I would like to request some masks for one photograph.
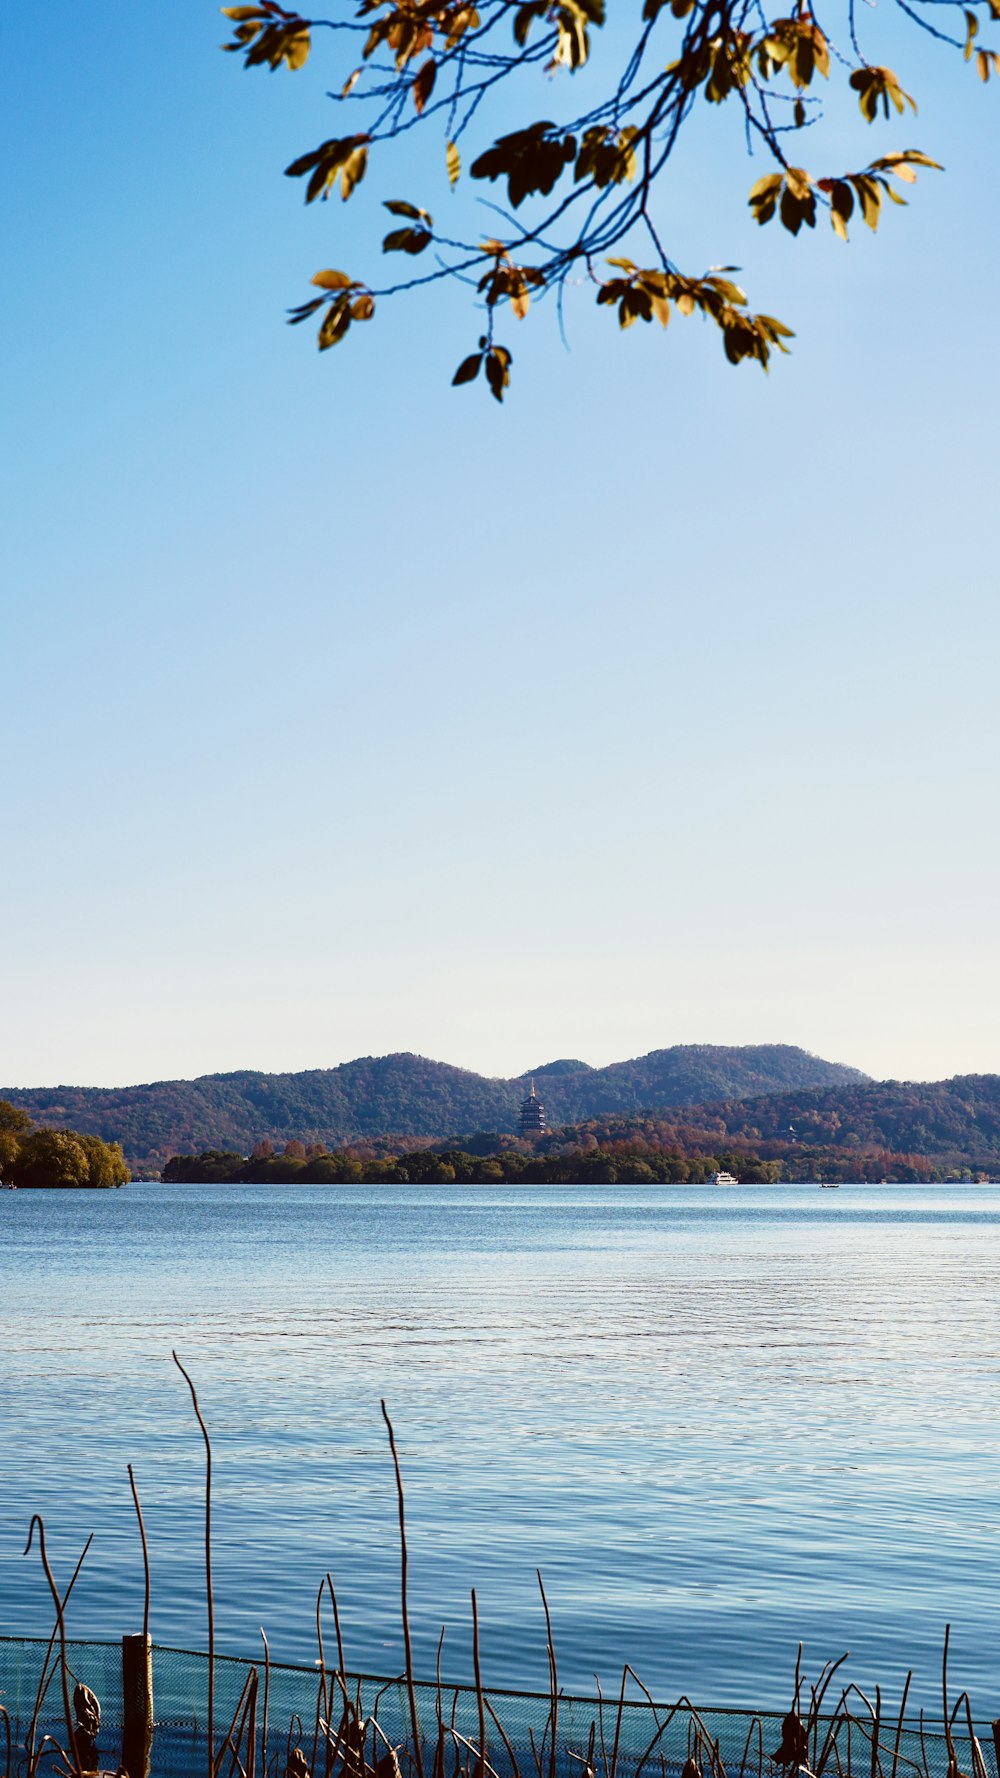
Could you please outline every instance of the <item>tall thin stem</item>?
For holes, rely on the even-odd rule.
[[[144,1568],[144,1599],[143,1628],[144,1644],[148,1647],[149,1637],[150,1593],[150,1572],[148,1548],[141,1507],[131,1463],[127,1467],[132,1495],[139,1527],[142,1548]]]
[[[401,1550],[401,1605],[406,1677],[411,1723],[412,1746],[411,1755],[419,1778],[424,1778],[419,1726],[417,1714],[407,1596],[408,1560],[405,1525],[404,1489],[392,1424],[383,1399],[381,1410],[387,1429],[394,1466],[396,1482]]]
[[[171,1356],[188,1385],[195,1414],[204,1440],[206,1455],[205,1534],[205,1555],[208,1634],[208,1688],[207,1711],[208,1754],[208,1778],[213,1778],[214,1766],[214,1601],[211,1554],[211,1498],[212,1458],[211,1443],[193,1382],[174,1349]]]

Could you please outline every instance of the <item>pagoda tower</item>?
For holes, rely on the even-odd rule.
[[[528,1095],[521,1104],[519,1129],[521,1136],[529,1137],[545,1131],[546,1123],[544,1107],[537,1095],[534,1081],[532,1078]]]

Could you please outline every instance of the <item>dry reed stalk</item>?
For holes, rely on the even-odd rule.
[[[383,1399],[381,1411],[387,1428],[396,1481],[401,1550],[401,1597],[406,1675],[411,1722],[412,1746],[410,1754],[419,1778],[424,1778],[423,1765],[413,1672],[407,1593],[408,1557],[405,1529],[405,1509],[402,1479],[393,1428]]]
[[[315,1774],[321,1721],[329,1718],[331,1713],[328,1706],[325,1657],[322,1629],[322,1603],[325,1584],[325,1580],[320,1582],[317,1593],[315,1614],[319,1667],[319,1678],[316,1707],[312,1756],[310,1764],[312,1772]],[[326,1761],[326,1770],[329,1771],[329,1757]]]
[[[966,1717],[969,1735],[971,1760],[974,1778],[988,1778],[987,1770],[980,1743],[975,1733],[971,1711],[971,1702],[968,1691],[961,1693],[965,1703]]]
[[[357,1759],[356,1732],[351,1740],[351,1726],[355,1719],[361,1719],[360,1691],[356,1707],[348,1688],[342,1628],[337,1597],[331,1574],[327,1572],[325,1581],[330,1596],[338,1654],[338,1668],[331,1678],[339,1688],[344,1700],[340,1726],[334,1738],[329,1732],[332,1721],[333,1692],[330,1693],[325,1755],[325,1774],[327,1778],[340,1749],[350,1738],[354,1757]]]
[[[204,1439],[206,1455],[205,1542],[206,1586],[208,1631],[208,1697],[207,1702],[208,1778],[213,1778],[214,1744],[214,1602],[211,1554],[211,1501],[212,1455],[211,1444],[194,1385],[174,1350],[172,1354],[175,1363],[188,1385],[195,1414]]]
[[[479,1763],[477,1767],[477,1778],[484,1778],[486,1766],[486,1735],[484,1697],[482,1685],[480,1658],[477,1601],[475,1587],[471,1591],[471,1600],[473,1631],[473,1658],[475,1687],[478,1710],[479,1734]]]
[[[148,1546],[141,1507],[132,1465],[130,1462],[127,1467],[131,1491],[140,1533],[144,1570],[144,1596],[143,1629],[144,1642],[148,1647],[149,1639],[150,1600],[151,1591]]]
[[[608,1778],[608,1762],[604,1731],[603,1694],[599,1676],[595,1674],[595,1682],[598,1695],[598,1719],[604,1774],[604,1778]]]
[[[633,1770],[632,1778],[639,1778],[646,1763],[652,1756],[659,1742],[676,1715],[676,1707],[672,1707],[661,1724],[654,1713],[654,1719],[657,1725],[655,1733]]]
[[[253,1673],[253,1689],[249,1706],[249,1721],[247,1721],[247,1778],[256,1778],[256,1699],[260,1690],[260,1679],[255,1667]]]
[[[267,1758],[268,1714],[270,1683],[270,1665],[269,1648],[266,1635],[261,1625],[260,1632],[264,1646],[265,1666],[264,1691],[262,1713],[261,1744],[261,1758],[262,1778],[267,1778]]]
[[[454,1751],[453,1778],[457,1778],[460,1771],[460,1762],[459,1743],[457,1739],[456,1721],[459,1695],[457,1686],[452,1692],[452,1703],[451,1718],[449,1730]]]
[[[922,1707],[919,1713],[919,1729],[920,1735],[921,1755],[923,1763],[924,1778],[931,1778],[931,1773],[927,1753],[924,1730],[924,1713]]]
[[[330,1596],[336,1636],[338,1653],[338,1666],[340,1674],[346,1677],[346,1671],[343,1639],[337,1598],[331,1574],[327,1572],[326,1581]]]
[[[627,1663],[623,1668],[616,1715],[610,1774],[608,1778],[617,1778],[617,1773],[620,1742],[628,1668]]]
[[[443,1718],[442,1698],[441,1660],[446,1628],[442,1625],[437,1646],[435,1668],[436,1683],[435,1688],[435,1715],[437,1731],[432,1769],[432,1778],[444,1778],[444,1756],[446,1741],[446,1731]]]
[[[897,1778],[897,1771],[899,1762],[901,1741],[907,1701],[912,1677],[912,1670],[908,1670],[905,1680],[894,1742],[891,1778]]]
[[[65,1624],[63,1604],[48,1561],[45,1543],[44,1523],[40,1515],[34,1514],[31,1519],[24,1554],[28,1554],[31,1548],[35,1524],[38,1526],[40,1555],[47,1582],[56,1608],[57,1625],[60,1648],[59,1665],[69,1752],[64,1755],[71,1762],[76,1778],[83,1778],[82,1769],[70,1705],[67,1670]]]
[[[955,1757],[949,1717],[947,1685],[947,1674],[950,1633],[950,1622],[945,1627],[942,1661],[942,1689],[944,1728],[948,1755],[948,1778],[953,1778],[957,1771],[957,1761]]]
[[[488,1699],[485,1699],[486,1708],[497,1729],[508,1756],[514,1778],[521,1778],[519,1765],[513,1748],[500,1719],[490,1704]],[[588,1759],[588,1768],[590,1763]]]
[[[333,1677],[334,1683],[339,1685],[345,1699],[349,1696],[347,1690],[343,1640],[338,1605],[332,1576],[328,1570],[325,1577],[325,1583],[330,1596],[337,1647],[338,1669]],[[329,1733],[327,1733],[325,1743],[324,1770],[324,1778],[330,1778],[333,1756],[333,1751]],[[332,1720],[334,1692],[331,1687],[327,1714],[328,1722]]]
[[[847,1687],[842,1692],[831,1718],[822,1750],[814,1766],[814,1778],[821,1778],[829,1757],[832,1753],[837,1761],[838,1773],[842,1772],[837,1739],[846,1719],[843,1713],[847,1696]]]
[[[555,1778],[556,1768],[556,1747],[558,1723],[558,1677],[550,1614],[540,1569],[536,1571],[545,1616],[550,1685],[550,1714],[551,1732],[549,1778]]]
[[[745,1778],[748,1757],[751,1741],[756,1730],[758,1745],[758,1763],[757,1767],[758,1777],[762,1774],[763,1764],[763,1741],[762,1724],[759,1717],[755,1716],[752,1721],[748,1730],[740,1766],[739,1778]]]
[[[10,1717],[5,1707],[0,1703],[0,1719],[2,1719],[5,1736],[5,1753],[4,1778],[11,1778],[12,1736]]]
[[[34,1755],[34,1743],[42,1707],[51,1677],[49,1665],[59,1631],[59,1618],[57,1614],[44,1657],[31,1720],[25,1743],[25,1749],[28,1759],[28,1778],[35,1771]],[[63,1613],[65,1609],[93,1540],[93,1532],[87,1539],[62,1598]]]
[[[303,1727],[301,1719],[297,1713],[293,1713],[289,1723],[286,1741],[286,1752],[285,1771],[287,1775],[292,1767],[293,1755],[293,1742],[299,1743],[303,1737]],[[301,1748],[296,1745],[296,1750],[304,1761],[304,1756],[301,1756]],[[299,1734],[295,1736],[295,1727],[298,1723]]]
[[[873,1727],[871,1753],[870,1778],[881,1778],[881,1766],[879,1756],[879,1736],[881,1720],[881,1693],[880,1688],[876,1683],[875,1692],[875,1705],[873,1715]]]
[[[477,1762],[476,1770],[479,1771],[479,1750],[472,1741],[455,1729],[454,1736],[457,1744],[476,1756]],[[488,1760],[484,1760],[481,1767],[487,1778],[499,1778],[499,1774]],[[465,1768],[466,1773],[471,1774],[471,1768]]]
[[[246,1726],[251,1699],[254,1694],[257,1678],[256,1668],[251,1667],[239,1696],[230,1724],[222,1739],[214,1766],[215,1778],[220,1778],[224,1756],[228,1748],[231,1755],[230,1778],[238,1770],[243,1778],[247,1778],[247,1774],[239,1757],[239,1752]]]

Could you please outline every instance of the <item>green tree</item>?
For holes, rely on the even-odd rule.
[[[18,1137],[23,1136],[30,1128],[31,1120],[27,1113],[5,1100],[0,1100],[0,1131]]]
[[[117,1143],[106,1143],[95,1135],[79,1134],[75,1137],[87,1156],[89,1171],[89,1184],[93,1187],[112,1188],[127,1183],[131,1176],[125,1162],[121,1146]]]
[[[43,1129],[28,1136],[22,1144],[15,1163],[15,1181],[18,1186],[59,1187],[84,1187],[90,1184],[90,1163],[87,1151],[80,1138],[67,1131]]]
[[[321,38],[336,102],[350,117],[292,161],[285,172],[301,184],[306,202],[351,198],[370,174],[383,179],[389,143],[415,131],[437,135],[441,185],[495,199],[496,235],[484,238],[458,200],[444,225],[435,224],[424,192],[381,198],[392,219],[382,247],[399,274],[324,269],[312,278],[316,293],[290,313],[293,324],[317,317],[321,351],[343,341],[353,324],[371,321],[380,300],[453,279],[474,287],[479,300],[478,344],[457,367],[456,385],[482,379],[499,402],[510,380],[511,350],[495,336],[498,322],[522,323],[538,299],[581,281],[623,327],[698,314],[718,328],[729,361],[755,360],[766,369],[774,348],[784,352],[791,330],[773,317],[752,310],[730,267],[685,270],[665,229],[672,175],[690,180],[690,164],[675,172],[697,106],[738,112],[747,140],[769,165],[746,191],[751,214],[763,226],[775,221],[795,236],[824,216],[842,241],[857,222],[876,230],[886,202],[904,204],[900,189],[937,162],[919,149],[883,143],[849,167],[824,159],[821,90],[833,80],[846,84],[864,128],[909,117],[917,105],[892,68],[871,62],[851,0],[838,0],[834,9],[799,0],[779,17],[753,0],[641,0],[629,25],[604,32],[606,0],[355,0],[353,18],[311,19],[268,0],[222,8],[233,29],[225,48],[242,55],[245,66],[298,70]],[[1000,18],[1000,0],[935,0],[894,0],[897,23],[922,27],[986,81],[1000,70],[1000,52],[979,33]],[[557,118],[535,116],[543,76],[546,109]],[[807,142],[812,171],[799,165]],[[587,65],[580,95],[573,79]]]
[[[10,1183],[21,1144],[32,1122],[29,1117],[22,1109],[0,1099],[0,1179]]]

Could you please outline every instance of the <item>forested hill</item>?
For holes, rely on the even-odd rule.
[[[1000,1075],[968,1075],[930,1083],[864,1081],[821,1089],[802,1089],[730,1101],[696,1104],[639,1117],[597,1117],[552,1132],[536,1141],[536,1151],[594,1149],[610,1152],[673,1152],[687,1156],[727,1152],[783,1161],[790,1177],[796,1177],[796,1161],[811,1156],[848,1163],[846,1177],[865,1178],[897,1173],[895,1162],[905,1158],[914,1176],[946,1177],[949,1171],[1000,1173]]]
[[[335,1067],[279,1075],[246,1071],[122,1088],[1,1089],[0,1095],[45,1124],[63,1124],[121,1142],[133,1171],[158,1170],[168,1157],[216,1147],[246,1153],[261,1139],[318,1141],[330,1147],[378,1136],[444,1138],[457,1131],[514,1131],[529,1076],[533,1074],[550,1123],[559,1124],[707,1101],[732,1101],[784,1090],[846,1085],[866,1079],[858,1070],[823,1060],[791,1045],[734,1046],[678,1045],[599,1069],[568,1059],[542,1065],[513,1080],[495,1079],[408,1053],[358,1060]]]

